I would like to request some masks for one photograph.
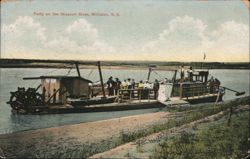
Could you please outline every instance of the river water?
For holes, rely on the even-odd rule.
[[[114,118],[126,116],[160,111],[160,109],[156,109],[134,110],[130,111],[108,112],[66,114],[35,115],[11,115],[11,108],[5,103],[9,100],[11,91],[16,91],[18,86],[21,87],[38,87],[40,80],[23,80],[22,77],[35,77],[43,75],[76,75],[76,71],[74,70],[69,71],[69,69],[51,69],[17,68],[7,69],[0,69],[1,74],[0,75],[0,134],[3,134],[21,131],[35,129],[50,127],[63,125],[80,123],[93,121]],[[246,92],[245,95],[249,95],[249,76],[250,70],[218,70],[210,70],[210,75],[218,78],[223,86],[231,88],[237,90]],[[147,78],[148,70],[129,70],[121,69],[123,70],[118,70],[102,69],[103,79],[106,81],[110,76],[117,77],[121,80],[129,78],[134,78],[137,83],[140,80],[144,80]],[[81,76],[85,78],[89,79],[93,81],[98,81],[99,77],[98,70],[94,69],[81,69]],[[159,71],[155,72],[153,71],[150,78],[152,81],[156,78],[159,79],[168,78],[172,78],[174,72],[168,71]],[[228,100],[236,98],[233,92],[226,91],[224,98],[224,100]]]

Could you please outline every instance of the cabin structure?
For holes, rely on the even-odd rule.
[[[224,94],[224,93],[219,93],[220,90],[220,82],[216,81],[212,81],[208,80],[209,71],[196,71],[188,74],[188,78],[184,79],[180,79],[178,82],[174,82],[171,94],[172,97],[178,97],[182,100],[186,100],[190,102],[194,101],[198,99],[200,100],[204,99],[204,102],[209,102],[209,100],[214,101],[216,100],[218,93],[220,94],[219,99],[217,100],[221,101]]]
[[[46,103],[55,104],[66,104],[67,102],[67,98],[78,98],[85,99],[89,98],[91,92],[90,89],[89,84],[93,82],[89,80],[78,76],[39,76],[41,77],[36,77],[24,78],[27,79],[41,79],[41,86],[40,86],[44,100]]]
[[[45,100],[46,101],[50,103],[60,103],[64,104],[67,102],[67,98],[89,98],[90,92],[89,83],[92,83],[92,81],[76,76],[41,76],[41,81],[42,87],[41,85],[42,90]]]

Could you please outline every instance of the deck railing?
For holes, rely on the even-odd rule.
[[[117,98],[116,99],[118,103],[120,103],[126,101],[139,100],[137,101],[141,102],[141,100],[146,100],[150,101],[151,100],[156,99],[156,91],[153,89],[147,89],[149,88],[141,89],[137,88],[135,89],[119,89],[117,94]]]
[[[219,91],[219,85],[202,85],[196,86],[198,85],[180,85],[180,98],[186,98],[198,96],[199,98],[199,96],[203,96],[211,94],[217,94]]]

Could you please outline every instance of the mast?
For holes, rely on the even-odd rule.
[[[75,63],[78,75],[78,77],[81,77],[79,69],[78,62]]]
[[[174,70],[174,74],[172,78],[172,81],[175,82],[176,80],[177,70]]]
[[[97,62],[99,74],[101,83],[102,91],[104,99],[106,97],[104,87],[103,79],[101,70],[100,61]]]

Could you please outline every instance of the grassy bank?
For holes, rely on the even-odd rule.
[[[16,138],[10,138],[7,140],[0,140],[0,147],[3,151],[5,156],[8,158],[75,158],[84,158],[88,157],[97,153],[103,152],[132,141],[136,141],[137,151],[142,152],[144,151],[142,147],[145,143],[141,138],[142,138],[155,133],[169,130],[173,128],[177,128],[188,123],[198,120],[217,113],[227,109],[226,113],[222,114],[220,117],[224,116],[230,112],[230,108],[235,109],[240,105],[248,105],[250,97],[245,97],[237,100],[225,103],[218,104],[215,108],[213,104],[205,104],[188,107],[168,108],[163,111],[171,111],[171,114],[164,118],[165,122],[161,123],[156,123],[153,125],[141,128],[136,130],[137,131],[131,130],[121,131],[119,135],[108,138],[104,138],[101,140],[96,141],[92,141],[91,138],[86,142],[82,142],[76,138],[67,138],[67,136],[62,134],[58,134],[59,138],[55,139],[49,134],[44,133],[42,138],[35,138],[35,137],[31,140],[16,140]],[[155,148],[155,152],[160,152],[158,157],[155,153],[155,157],[161,158],[160,154],[164,155],[165,149],[163,145],[160,149],[158,144]],[[171,141],[167,139],[166,142]],[[204,137],[206,135],[201,135]]]
[[[166,137],[177,134],[181,131],[186,129],[189,130],[197,130],[197,124],[203,124],[207,122],[215,123],[207,119],[208,116],[212,118],[212,121],[218,121],[222,118],[230,114],[230,107],[234,111],[241,105],[249,105],[249,97],[245,97],[247,98],[239,99],[226,103],[222,103],[214,108],[214,104],[199,105],[187,108],[188,107],[182,108],[171,108],[172,114],[166,118],[170,119],[166,123],[162,124],[155,125],[146,129],[135,131],[137,132],[122,132],[120,137],[124,144],[128,142],[133,141],[133,142],[129,144],[131,146],[123,145],[116,149],[92,156],[95,157],[123,157],[142,158],[146,157],[159,158],[164,158],[165,154],[165,150],[164,147],[158,145],[158,142],[162,143]],[[152,145],[157,145],[156,148],[152,148]],[[189,123],[193,123],[194,121],[197,123],[189,125]],[[245,118],[245,123],[247,123],[247,118]],[[156,137],[148,137],[152,135]],[[177,158],[183,156],[176,156]],[[214,117],[213,114],[217,114]],[[248,132],[244,132],[245,135]],[[178,145],[175,146],[178,148]],[[247,141],[246,139],[243,141]],[[223,111],[223,113],[220,112]]]
[[[250,150],[249,131],[249,111],[243,111],[232,114],[230,124],[227,116],[225,116],[221,119],[213,123],[208,124],[205,126],[198,127],[196,131],[185,131],[175,136],[165,138],[162,143],[158,144],[155,148],[153,153],[152,158],[187,158],[185,159],[192,158],[243,158],[249,155],[247,150]]]

